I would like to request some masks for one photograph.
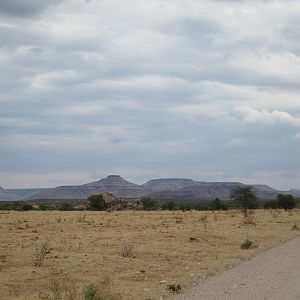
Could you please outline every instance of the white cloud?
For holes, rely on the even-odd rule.
[[[80,78],[80,74],[77,72],[73,70],[65,70],[61,71],[54,71],[46,73],[40,74],[38,74],[31,79],[31,87],[34,88],[42,88],[55,87],[59,85],[67,84]]]
[[[238,69],[243,71],[247,70],[261,77],[269,79],[277,80],[291,84],[300,84],[300,57],[299,57],[293,53],[273,53],[261,51],[244,53],[236,57],[230,62],[231,66]]]
[[[282,111],[274,111],[268,112],[270,111],[264,110],[260,111],[246,106],[242,106],[234,108],[233,115],[241,120],[246,123],[262,123],[267,125],[278,124],[287,124],[293,126],[300,127],[300,118],[292,116],[292,115],[286,112]]]

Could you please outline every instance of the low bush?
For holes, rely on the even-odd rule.
[[[167,288],[168,290],[175,293],[179,293],[181,290],[181,286],[178,284],[170,284],[172,285],[168,285]]]
[[[127,241],[122,241],[120,248],[120,255],[123,257],[132,257],[133,255],[134,246],[131,242]]]
[[[34,261],[34,265],[40,267],[43,263],[46,257],[46,256],[50,251],[48,245],[48,241],[46,241],[40,245],[40,247],[38,246],[36,242],[35,243]]]
[[[63,211],[72,211],[74,210],[74,206],[71,204],[73,203],[65,202],[63,203],[62,203],[58,206],[58,210]]]
[[[245,250],[248,249],[252,249],[258,247],[250,240],[248,239],[244,241],[241,245],[241,249]]]
[[[89,284],[84,287],[83,292],[84,300],[101,300],[99,296],[98,297],[97,293],[98,295],[97,288],[94,284]]]

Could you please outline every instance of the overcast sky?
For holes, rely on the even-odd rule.
[[[140,183],[152,178],[167,177],[185,177],[203,181],[240,181],[246,183],[265,183],[279,189],[300,188],[300,1],[178,0],[0,0],[0,185],[6,188],[19,187],[52,187],[65,184],[77,184],[99,179],[111,174],[119,174],[129,180]]]

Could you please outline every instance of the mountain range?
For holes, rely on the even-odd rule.
[[[35,200],[69,200],[86,199],[88,196],[105,192],[111,192],[116,196],[122,198],[131,198],[150,197],[161,201],[174,200],[212,200],[218,197],[224,200],[230,200],[230,191],[235,188],[245,186],[244,184],[237,182],[205,182],[195,181],[191,179],[179,178],[172,178],[154,179],[140,185],[130,182],[117,175],[111,175],[101,180],[80,185],[64,186],[59,186],[55,188],[31,189],[4,189],[0,187],[0,201]],[[300,190],[280,191],[269,186],[268,185],[252,185],[254,191],[259,198],[268,199],[274,199],[278,193],[290,193],[297,197],[300,197]]]

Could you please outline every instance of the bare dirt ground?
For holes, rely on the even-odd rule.
[[[261,210],[246,219],[239,211],[213,212],[201,212],[195,211],[187,212],[169,211],[147,212],[138,211],[108,212],[68,212],[50,211],[10,212],[4,211],[0,212],[0,299],[6,300],[17,299],[82,299],[82,290],[85,285],[94,283],[107,293],[103,299],[136,299],[163,299],[172,298],[172,294],[167,289],[167,285],[178,284],[184,289],[221,270],[257,252],[299,235],[300,219],[300,209],[289,213],[282,210],[265,211]],[[259,247],[249,250],[241,250],[240,245],[248,238]],[[45,256],[40,266],[37,265],[38,257],[36,249],[40,255],[42,246],[45,246]]]
[[[177,300],[221,300],[225,299],[240,300],[250,300],[254,299],[269,300],[300,300],[300,286],[299,282],[300,274],[300,239],[299,237],[261,253],[247,262],[242,263],[231,269],[217,276],[209,278],[194,288],[189,289],[188,291],[175,298]]]

